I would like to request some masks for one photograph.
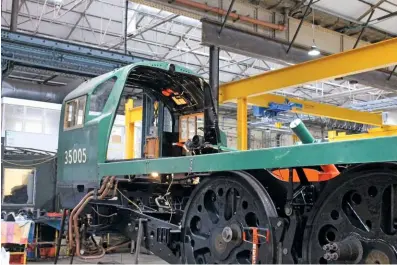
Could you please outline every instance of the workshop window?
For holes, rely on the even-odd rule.
[[[117,80],[117,77],[113,77],[108,80],[100,84],[94,91],[91,95],[90,98],[90,103],[89,114],[92,115],[99,115],[103,110],[112,90],[114,87]]]
[[[83,96],[66,102],[65,108],[64,121],[64,129],[67,130],[83,127],[86,101],[86,96]]]
[[[2,180],[2,204],[13,204],[34,205],[35,178],[35,169],[17,168],[4,168],[4,174]]]

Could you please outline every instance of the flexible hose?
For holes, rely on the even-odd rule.
[[[71,213],[69,217],[69,224],[68,228],[69,236],[69,248],[72,249],[73,247],[73,228],[72,230],[73,224],[73,219],[74,215],[76,212],[81,206],[86,199],[90,196],[94,194],[94,191],[91,191],[86,194],[74,208]],[[102,193],[104,191],[105,187],[109,180],[109,179],[108,175],[104,180],[99,190],[98,189],[98,193]]]
[[[76,250],[75,252],[78,257],[86,259],[94,259],[98,258],[103,257],[103,256],[105,252],[103,250],[103,254],[98,255],[83,257],[80,251],[80,234],[78,226],[78,218],[80,214],[84,209],[89,202],[89,201],[93,199],[94,197],[93,195],[89,195],[83,202],[79,207],[75,213],[73,217],[73,226],[75,234],[75,240]],[[110,190],[113,185],[116,176],[112,176],[109,181],[105,184],[106,186],[103,192],[100,196],[98,196],[99,199],[103,199],[108,195]]]

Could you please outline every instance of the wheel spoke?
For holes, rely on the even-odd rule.
[[[227,190],[225,197],[224,212],[224,216],[225,220],[230,220],[234,214],[236,214],[237,209],[237,205],[239,202],[239,197],[240,199],[239,193],[235,188],[231,188]]]
[[[260,186],[257,182],[252,182],[246,181],[243,177],[235,178],[215,177],[213,178],[204,180],[194,191],[188,209],[185,210],[185,215],[191,217],[184,219],[182,226],[188,226],[184,235],[185,239],[183,252],[187,263],[229,263],[233,264],[240,263],[249,263],[251,258],[252,244],[248,243],[242,241],[243,227],[250,226],[257,226],[259,219],[263,220],[265,227],[269,227],[268,222],[268,212],[276,213],[273,204],[269,205],[271,208],[267,208],[263,200],[267,195],[264,188]],[[273,246],[271,244],[263,246],[268,254],[270,260],[272,260],[273,251]],[[242,206],[242,198],[246,202]],[[271,201],[268,197],[266,201]]]
[[[208,248],[208,241],[210,237],[208,236],[210,235],[202,234],[191,234],[191,241],[190,243],[194,250],[196,251],[204,248]]]
[[[304,263],[326,263],[332,259],[335,263],[366,263],[370,253],[374,251],[392,263],[396,258],[395,254],[391,254],[391,246],[397,244],[397,239],[390,240],[390,234],[388,234],[392,218],[395,214],[390,209],[392,203],[391,187],[397,183],[397,176],[392,173],[386,173],[391,171],[384,171],[376,172],[372,171],[355,172],[343,174],[333,181],[328,183],[312,210],[313,214],[307,223],[306,234],[307,241],[304,242],[307,259]],[[326,244],[328,249],[331,246],[347,246],[359,249],[359,252],[352,252],[347,255],[337,256],[336,260],[331,256],[333,250],[323,250]],[[359,245],[352,243],[358,241]]]

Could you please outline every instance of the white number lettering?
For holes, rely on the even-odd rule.
[[[87,159],[86,148],[80,148],[78,149],[73,149],[65,151],[65,164],[71,164],[82,163],[86,163]]]
[[[77,163],[77,151],[75,148],[73,151],[73,163]]]
[[[86,150],[86,148],[84,148],[82,149],[83,155],[83,163],[86,163],[87,159]]]
[[[78,149],[78,163],[82,163],[82,150],[80,149]]]

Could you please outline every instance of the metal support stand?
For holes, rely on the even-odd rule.
[[[147,219],[139,218],[138,225],[138,233],[136,243],[135,253],[134,260],[134,264],[139,264],[139,258],[141,243],[143,237],[143,223],[147,221]]]
[[[61,245],[62,240],[62,236],[64,232],[64,228],[66,219],[67,211],[65,208],[63,211],[61,222],[60,229],[57,240],[56,249],[56,253],[54,261],[54,264],[58,264],[57,263],[59,256]]]

